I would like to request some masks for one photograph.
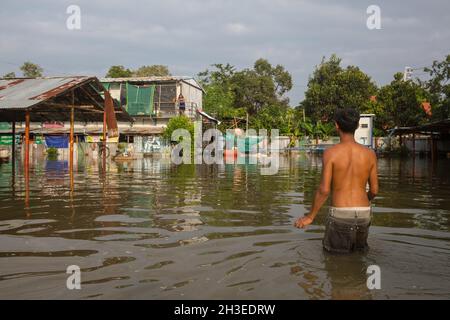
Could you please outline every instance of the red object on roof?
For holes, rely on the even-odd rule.
[[[422,102],[421,106],[424,111],[428,116],[432,116],[432,111],[431,104],[428,102]]]

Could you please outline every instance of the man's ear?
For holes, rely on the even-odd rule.
[[[333,122],[335,123],[336,130],[339,130],[340,129],[338,123],[337,122]]]

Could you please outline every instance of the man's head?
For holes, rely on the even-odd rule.
[[[334,115],[334,122],[335,120],[337,130],[343,132],[343,133],[354,134],[359,125],[360,115],[355,109],[351,108],[338,108]]]

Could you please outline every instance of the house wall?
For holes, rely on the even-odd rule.
[[[359,123],[359,126],[355,133],[355,139],[358,143],[363,144],[363,145],[372,147],[373,145],[372,141],[373,123],[373,116],[361,116]]]
[[[177,98],[181,92],[185,98],[186,104],[186,115],[190,117],[195,117],[196,113],[196,110],[202,110],[202,99],[203,91],[183,81],[180,81],[177,86]]]

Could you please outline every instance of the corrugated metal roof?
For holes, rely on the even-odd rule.
[[[214,122],[219,125],[222,123],[217,119],[211,116],[205,112],[201,110],[197,110],[197,114],[198,113],[202,116],[213,122]]]
[[[134,77],[112,78],[101,78],[100,81],[103,82],[111,82],[109,83],[116,82],[150,82],[148,83],[155,82],[165,82],[178,81],[182,81],[191,85],[203,91],[204,91],[202,87],[194,78],[187,76],[152,76],[150,77]]]
[[[24,109],[56,96],[70,88],[92,78],[92,77],[79,76],[77,77],[62,77],[40,78],[8,79],[0,79],[0,109]]]
[[[392,135],[398,135],[418,133],[424,134],[443,133],[445,134],[450,133],[450,119],[447,119],[439,121],[419,126],[411,127],[402,127],[396,128],[389,130]]]

